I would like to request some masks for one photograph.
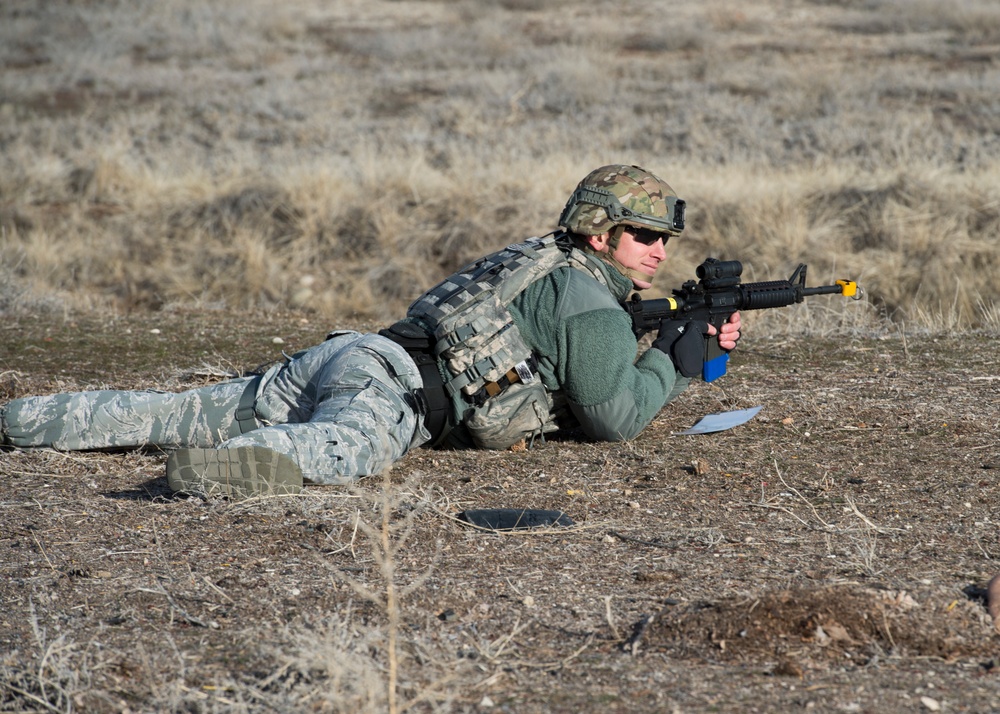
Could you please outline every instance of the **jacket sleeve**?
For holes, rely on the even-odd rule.
[[[567,318],[563,335],[564,377],[563,387],[572,411],[589,437],[609,441],[632,439],[642,431],[675,392],[675,387],[683,388],[686,384],[677,384],[680,378],[668,357],[657,350],[648,350],[636,361],[636,344],[627,315],[620,308],[616,310],[595,310]]]

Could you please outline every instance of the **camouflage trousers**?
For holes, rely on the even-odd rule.
[[[327,341],[301,353],[260,377],[243,378],[181,392],[99,390],[11,400],[1,411],[4,443],[20,447],[50,447],[62,450],[77,450],[150,446],[217,448],[261,446],[291,457],[302,470],[305,479],[314,483],[342,484],[361,476],[383,472],[404,454],[430,439],[411,393],[423,385],[414,362],[401,346],[378,335],[344,331],[333,333]],[[253,419],[248,431],[235,417],[246,389],[254,390]]]

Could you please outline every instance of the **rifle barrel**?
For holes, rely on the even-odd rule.
[[[805,296],[824,294],[841,294],[845,291],[842,285],[830,285],[826,286],[820,286],[808,288],[804,288],[801,293]]]

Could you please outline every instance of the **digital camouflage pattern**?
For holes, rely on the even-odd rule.
[[[299,465],[306,480],[326,484],[345,484],[362,476],[382,473],[411,449],[430,439],[411,393],[423,385],[416,365],[402,347],[381,335],[342,331],[333,333],[325,342],[298,355],[265,384],[255,406],[258,416],[267,426],[229,440],[225,446],[261,446],[289,456]]]
[[[134,447],[148,444],[165,447],[188,446],[213,446],[241,433],[234,417],[243,391],[251,378],[222,383],[178,394],[158,391],[126,391],[106,390],[59,394],[12,400],[4,409],[5,443],[20,447],[50,447],[66,451]]]
[[[240,379],[178,393],[105,390],[25,398],[12,401],[3,408],[4,442],[21,447],[47,447],[74,450],[147,446],[232,448],[262,446],[289,457],[300,467],[304,478],[315,483],[342,484],[361,476],[381,473],[410,449],[429,439],[410,393],[422,385],[414,363],[402,348],[381,336],[346,332],[333,333],[327,341],[295,356],[287,364],[271,370],[260,381],[254,406],[258,428],[242,434],[235,415],[241,396],[253,378]]]
[[[624,224],[646,228],[661,229],[639,219],[627,218],[617,221],[612,219],[604,207],[579,201],[579,189],[592,188],[603,189],[611,192],[625,208],[636,214],[664,219],[671,215],[670,198],[676,199],[676,194],[666,182],[653,174],[639,167],[617,164],[598,168],[586,176],[578,185],[563,211],[559,224],[571,232],[583,235],[599,235],[610,231],[615,225]]]

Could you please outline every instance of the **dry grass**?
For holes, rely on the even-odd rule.
[[[0,259],[0,309],[7,311],[131,311],[183,306],[292,307],[312,310],[329,322],[355,318],[391,321],[430,282],[485,250],[550,230],[568,191],[591,167],[612,160],[638,163],[664,175],[689,202],[691,224],[660,287],[675,285],[708,253],[742,259],[756,279],[784,278],[800,260],[809,264],[813,283],[854,276],[866,283],[875,310],[866,323],[890,317],[910,330],[997,330],[998,208],[995,95],[1000,9],[986,0],[842,2],[674,2],[668,12],[650,14],[645,4],[616,5],[616,14],[640,22],[608,22],[604,5],[471,0],[452,2],[219,2],[204,6],[181,0],[145,5],[13,1],[0,7]],[[844,329],[839,311],[814,310],[805,318],[766,318],[756,329]]]

